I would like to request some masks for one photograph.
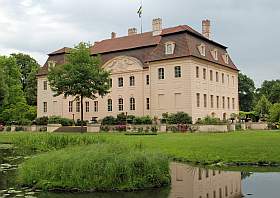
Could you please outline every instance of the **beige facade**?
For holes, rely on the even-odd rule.
[[[163,54],[170,58],[161,58],[148,61],[143,61],[138,54],[142,53],[137,51],[132,55],[132,49],[107,58],[107,54],[103,55],[107,61],[103,61],[103,67],[112,73],[112,88],[110,93],[104,97],[96,100],[85,99],[84,103],[85,120],[90,120],[94,117],[101,119],[106,116],[110,115],[115,116],[123,112],[129,115],[143,116],[145,115],[161,117],[163,113],[175,113],[181,111],[188,113],[195,121],[208,115],[217,117],[221,119],[228,119],[232,113],[238,113],[239,109],[238,94],[238,70],[229,65],[229,59],[226,51],[217,50],[214,48],[208,51],[205,44],[208,40],[199,42],[199,44],[193,48],[194,52],[200,54],[195,56],[178,55],[170,57],[181,49],[189,47],[184,45],[180,46],[173,35],[171,42],[167,39],[165,47],[162,47]],[[52,92],[49,86],[45,84],[47,80],[47,74],[42,75],[38,75],[38,117],[57,115],[69,118],[80,119],[80,113],[79,102],[74,100],[74,98],[54,97]],[[209,57],[217,61],[208,61]],[[115,42],[117,38],[113,38],[111,42]],[[142,35],[133,35],[128,37],[141,36]],[[158,51],[156,47],[154,51]]]
[[[241,180],[241,172],[231,172],[215,170],[209,170],[193,167],[187,165],[175,163],[171,163],[172,184],[171,189],[170,198],[214,198],[237,198],[242,197]]]

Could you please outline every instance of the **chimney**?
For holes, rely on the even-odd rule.
[[[111,39],[115,39],[117,35],[115,34],[117,33],[113,32],[111,34]]]
[[[136,35],[137,33],[137,29],[135,28],[129,28],[128,31],[128,36]]]
[[[162,19],[160,18],[156,18],[158,19],[153,19],[152,23],[153,31],[153,36],[157,36],[161,34],[162,30]]]
[[[206,19],[207,20],[203,20],[202,23],[202,32],[203,36],[207,38],[208,39],[210,39],[211,35],[211,24],[210,20]]]

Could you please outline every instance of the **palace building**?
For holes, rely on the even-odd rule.
[[[152,32],[138,33],[136,28],[132,28],[128,30],[128,35],[123,37],[119,37],[113,32],[110,39],[95,42],[91,49],[92,56],[100,55],[102,60],[102,67],[111,71],[112,87],[110,93],[104,97],[96,100],[85,99],[84,110],[84,116],[85,120],[90,120],[94,117],[101,119],[106,116],[110,115],[115,116],[123,112],[129,115],[143,116],[145,115],[161,117],[163,113],[174,113],[182,111],[188,113],[195,121],[208,115],[217,117],[221,119],[229,119],[232,113],[238,113],[239,109],[238,92],[238,70],[227,52],[227,47],[210,39],[211,33],[211,28],[209,19],[202,22],[202,34],[186,25],[182,25],[164,29],[162,27],[162,19],[159,18],[152,21]],[[80,119],[80,102],[71,97],[65,98],[62,96],[54,97],[47,81],[48,67],[66,63],[66,55],[70,52],[70,48],[63,48],[51,53],[47,61],[37,74],[38,82],[38,117],[55,115],[69,118]]]

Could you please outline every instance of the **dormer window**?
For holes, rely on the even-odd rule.
[[[174,54],[175,46],[175,42],[168,42],[166,43],[165,44],[165,54],[167,55]]]
[[[55,61],[48,61],[48,66],[49,68],[54,67],[55,67],[56,63]]]
[[[223,55],[224,62],[227,64],[229,64],[229,55],[227,53]]]
[[[218,50],[216,49],[212,50],[211,52],[213,59],[217,61],[218,59]]]
[[[206,56],[206,48],[205,44],[202,43],[202,44],[198,46],[198,49],[200,53],[200,55],[205,56]]]

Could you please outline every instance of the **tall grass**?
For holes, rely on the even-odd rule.
[[[74,134],[66,135],[62,134],[34,133],[26,133],[21,135],[17,134],[12,137],[12,143],[17,147],[26,151],[48,151],[61,149],[67,147],[67,146],[86,145],[101,143],[105,143],[105,137],[96,136],[88,135]]]
[[[19,169],[19,183],[29,186],[34,186],[45,190],[56,189],[72,190],[77,189],[83,191],[103,191],[126,190],[133,190],[164,186],[170,184],[169,166],[169,162],[167,157],[161,154],[143,150],[134,147],[130,147],[118,144],[98,144],[68,148],[39,155],[23,163]]]

